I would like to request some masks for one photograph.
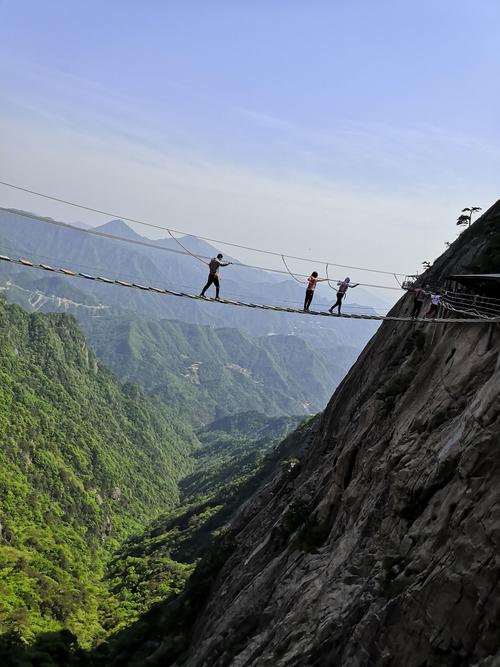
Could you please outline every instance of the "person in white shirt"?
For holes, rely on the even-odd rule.
[[[425,314],[425,317],[435,318],[437,314],[439,307],[441,304],[441,293],[437,290],[431,293],[431,303],[429,309]]]

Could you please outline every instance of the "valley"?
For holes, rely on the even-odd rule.
[[[151,608],[183,590],[196,565],[259,485],[283,466],[293,465],[301,446],[299,435],[277,447],[296,428],[310,429],[308,419],[321,410],[359,352],[360,337],[327,328],[264,313],[255,318],[213,320],[213,312],[203,306],[172,310],[169,301],[115,294],[112,289],[76,284],[57,276],[31,275],[17,266],[0,265],[2,378],[2,480],[0,486],[0,656],[6,665],[24,664],[43,656],[46,665],[71,660],[139,621]],[[174,256],[175,266],[159,264],[154,251],[120,249],[92,238],[73,243],[72,231],[57,229],[47,236],[27,218],[0,212],[1,251],[22,245],[26,255],[68,257],[80,265],[104,264],[122,271],[157,273],[157,280],[170,280],[187,269],[186,258]],[[242,279],[239,289],[252,293],[273,288],[277,299],[284,286],[260,272],[241,269]],[[134,238],[135,232],[115,221],[104,228]],[[367,323],[366,336],[375,325]]]

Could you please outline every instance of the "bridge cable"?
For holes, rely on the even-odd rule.
[[[53,201],[91,212],[110,217],[160,230],[191,236],[213,243],[221,244],[246,250],[274,256],[281,257],[281,253],[274,251],[266,250],[213,238],[196,235],[180,230],[168,229],[167,227],[142,220],[113,213],[68,200],[43,193],[27,188],[16,185],[6,181],[0,180],[0,185]],[[388,275],[395,275],[392,271],[379,270],[363,267],[337,264],[330,262],[332,266]],[[286,255],[290,259],[323,264],[326,262],[322,261],[298,256]],[[401,276],[406,275],[401,272],[396,272]]]
[[[67,268],[56,268],[43,264],[37,264],[27,259],[14,259],[0,254],[0,261],[10,262],[21,266],[39,269],[54,273],[61,273],[66,276],[82,278],[88,280],[151,292],[164,295],[170,295],[197,300],[258,309],[279,312],[300,314],[304,316],[317,316],[363,320],[407,322],[415,324],[420,323],[466,323],[470,324],[487,323],[500,323],[500,317],[475,319],[453,318],[437,318],[428,319],[391,316],[347,314],[335,315],[327,311],[306,311],[302,309],[237,301],[226,299],[217,299],[202,297],[197,294],[178,292],[165,288],[160,288],[99,276],[74,271]]]
[[[6,208],[0,207],[0,211],[4,211],[16,216],[25,217],[37,221],[58,226],[67,229],[119,241],[150,248],[162,251],[185,255],[192,254],[188,251],[177,250],[160,245],[103,232],[93,228],[89,229],[66,223],[27,212]],[[290,272],[236,261],[233,265],[242,267],[255,269],[285,275]],[[360,283],[360,285],[377,289],[400,290],[396,287],[366,283]],[[198,259],[202,258],[209,260],[208,256],[198,255]],[[307,274],[296,274],[306,278]],[[177,239],[173,239],[178,243],[181,242]]]

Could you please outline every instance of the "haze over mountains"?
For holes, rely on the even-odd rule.
[[[229,414],[235,409],[253,409],[269,415],[314,413],[323,408],[329,396],[378,326],[376,322],[345,321],[230,307],[212,303],[202,303],[41,272],[6,263],[0,263],[0,287],[9,299],[30,310],[70,312],[77,317],[100,358],[124,380],[138,382],[148,391],[179,407],[182,403],[197,424]],[[123,237],[138,244],[98,236],[69,227],[44,223],[23,214],[0,209],[0,250],[5,254],[91,273],[197,293],[206,281],[207,265],[184,253],[173,239],[153,241],[139,235],[122,221],[113,220],[97,228],[100,233]],[[304,286],[275,273],[234,265],[222,269],[222,292],[225,296],[267,303],[297,306],[303,302]],[[181,242],[195,254],[212,258],[219,250],[194,237],[184,237]],[[325,309],[331,302],[332,290],[319,285],[314,306]],[[367,303],[378,300],[360,286],[348,296]]]
[[[183,251],[172,238],[154,241],[139,235],[120,220],[111,221],[95,229],[101,232],[123,237],[133,241],[144,241],[158,248],[151,248],[96,236],[73,229],[61,228],[0,209],[0,242],[5,251],[29,254],[36,260],[46,262],[62,262],[81,270],[158,286],[168,286],[172,289],[198,293],[206,281],[207,266],[188,255],[178,253]],[[98,284],[78,284],[77,289],[109,306],[129,309],[143,314],[217,326],[233,326],[257,335],[275,333],[303,335],[313,339],[321,345],[321,337],[335,338],[340,342],[363,346],[375,330],[377,326],[341,321],[333,325],[308,318],[276,313],[248,312],[242,309],[229,308],[137,293],[127,293]],[[230,298],[237,298],[275,304],[302,306],[305,288],[289,278],[265,271],[232,265],[222,271],[222,294]],[[369,313],[373,307],[387,308],[387,303],[378,296],[360,287],[350,293],[345,307],[364,305]],[[184,237],[180,240],[191,252],[210,258],[220,250],[194,237]],[[334,292],[320,284],[314,302],[319,307],[325,308],[332,304]],[[22,278],[32,289],[38,276]],[[324,275],[325,267],[317,267],[318,271]],[[176,252],[166,252],[159,249],[165,248]]]
[[[89,341],[99,357],[123,380],[137,382],[149,393],[159,397],[167,404],[173,406],[196,426],[243,410],[256,410],[269,416],[300,414],[312,414],[322,409],[329,397],[332,385],[338,384],[348,369],[350,358],[337,359],[314,349],[298,337],[281,335],[254,337],[233,328],[214,328],[167,320],[156,321],[124,314],[120,315],[82,319],[81,323]]]

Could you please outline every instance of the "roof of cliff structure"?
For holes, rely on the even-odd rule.
[[[500,280],[500,273],[492,273],[488,274],[467,274],[451,275],[450,278],[455,279],[475,279]]]
[[[458,274],[450,275],[449,279],[454,281],[466,287],[470,293],[477,293],[486,296],[500,304],[500,273],[475,273],[473,274]]]

